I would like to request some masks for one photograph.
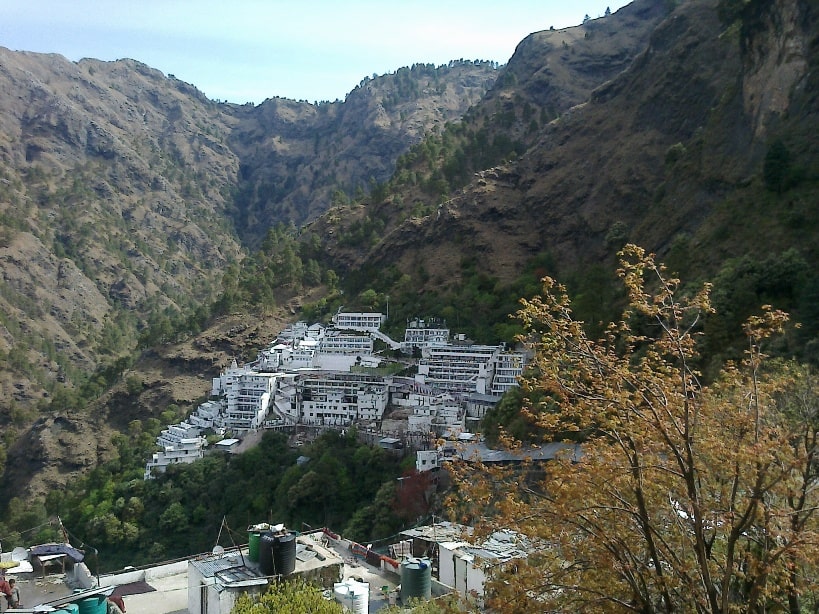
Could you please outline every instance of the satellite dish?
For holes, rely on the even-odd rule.
[[[17,547],[12,550],[11,556],[12,561],[23,561],[28,559],[28,552],[26,548],[21,547]]]
[[[219,556],[223,555],[225,551],[224,547],[220,546],[221,545],[216,545],[212,550],[212,554],[218,556]]]

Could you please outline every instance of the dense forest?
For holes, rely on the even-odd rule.
[[[23,505],[18,499],[11,505],[8,524],[0,526],[6,544],[46,541],[59,537],[59,527],[49,520],[59,516],[71,538],[96,555],[88,560],[92,567],[99,564],[99,571],[108,571],[210,551],[216,545],[228,546],[247,543],[246,527],[263,522],[282,523],[295,530],[328,526],[352,539],[369,542],[388,539],[400,530],[423,520],[429,507],[425,499],[428,480],[414,472],[413,456],[402,460],[380,448],[359,443],[355,428],[343,434],[331,430],[296,450],[288,445],[286,435],[267,431],[258,445],[240,455],[213,453],[197,463],[170,466],[166,473],[151,480],[143,480],[145,454],[152,449],[154,435],[143,431],[137,422],[128,437],[119,438],[120,460],[99,466],[69,490],[51,493],[43,507]]]

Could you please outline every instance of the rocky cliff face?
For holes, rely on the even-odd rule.
[[[455,143],[454,159],[468,151],[482,153],[495,148],[498,155],[481,157],[487,166],[473,166],[465,187],[448,196],[433,194],[419,186],[421,180],[394,185],[396,196],[385,203],[373,202],[370,207],[330,214],[315,222],[312,229],[321,236],[338,238],[361,217],[384,219],[385,229],[383,243],[351,246],[330,238],[325,248],[336,266],[384,266],[398,261],[403,272],[411,275],[420,268],[439,273],[432,276],[432,285],[457,284],[460,259],[453,251],[474,249],[488,268],[487,273],[509,280],[530,256],[544,249],[548,233],[558,230],[554,223],[566,228],[558,233],[573,237],[587,233],[576,226],[573,204],[586,198],[596,167],[605,160],[601,149],[614,150],[619,137],[600,130],[602,126],[628,134],[634,125],[617,120],[586,123],[584,107],[598,89],[604,92],[609,84],[620,83],[634,62],[643,58],[649,45],[665,36],[656,30],[669,13],[670,5],[662,0],[638,0],[609,16],[576,27],[532,33],[521,42],[493,88],[466,116],[459,131],[449,130],[442,141]],[[524,190],[555,188],[548,204],[518,206]],[[419,154],[406,174],[420,178],[430,175],[428,158]],[[521,169],[533,156],[554,158],[522,173]],[[621,116],[624,110],[615,106],[600,112]],[[569,210],[547,214],[541,209],[565,206]],[[653,87],[658,91],[668,84],[669,76]],[[445,168],[452,160],[443,157],[436,162]],[[416,215],[416,210],[434,212],[430,215]],[[469,242],[453,244],[469,236]]]
[[[787,113],[794,90],[805,87],[811,43],[810,20],[807,16],[810,9],[807,3],[797,0],[786,0],[766,5],[760,10],[755,3],[745,10],[758,9],[760,14],[754,16],[752,23],[741,32],[743,36],[745,69],[742,83],[744,110],[753,122],[755,137],[765,138],[769,123],[778,121]]]

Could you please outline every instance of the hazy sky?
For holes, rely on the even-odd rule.
[[[196,86],[212,99],[258,103],[274,95],[307,101],[343,99],[364,77],[391,72],[414,63],[444,64],[452,59],[483,59],[506,63],[521,40],[531,32],[580,24],[587,13],[593,19],[628,3],[624,0],[509,0],[505,2],[420,0],[407,1],[369,0],[139,0],[0,0],[0,45],[15,50],[59,53],[74,61],[87,57],[108,60],[130,57]]]

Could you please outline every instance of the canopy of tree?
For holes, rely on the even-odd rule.
[[[497,570],[488,586],[489,604],[494,611],[653,612],[815,611],[819,602],[819,523],[816,512],[819,496],[817,376],[799,365],[769,359],[762,351],[767,340],[786,326],[787,314],[766,307],[746,322],[747,349],[743,360],[725,365],[715,382],[705,385],[699,373],[702,316],[712,311],[708,285],[695,293],[685,293],[652,257],[631,244],[622,250],[620,273],[630,300],[621,320],[608,326],[598,340],[590,337],[573,315],[565,289],[546,277],[543,296],[523,303],[520,313],[535,357],[531,374],[523,384],[525,413],[546,435],[574,431],[584,438],[582,458],[550,463],[544,474],[521,476],[521,468],[498,470],[465,465],[460,468],[460,486],[451,503],[464,520],[513,529],[531,538],[534,547],[526,561]]]
[[[398,459],[387,454],[383,449],[360,443],[353,428],[344,435],[330,430],[296,452],[287,445],[287,438],[281,433],[266,432],[257,446],[239,455],[209,455],[196,463],[172,465],[165,473],[147,481],[142,479],[144,448],[137,447],[140,442],[152,445],[158,425],[148,436],[136,422],[130,437],[120,439],[120,460],[99,466],[67,491],[53,491],[42,509],[16,498],[11,503],[10,525],[2,525],[5,544],[26,545],[25,539],[11,532],[47,523],[48,515],[59,515],[78,537],[100,549],[100,566],[107,570],[210,551],[224,523],[238,531],[230,536],[238,544],[248,539],[243,528],[261,521],[282,522],[296,529],[306,525],[335,527],[350,538],[364,541],[389,536],[411,521],[421,512],[401,505],[394,481],[402,474]],[[295,463],[299,454],[310,459],[305,465]],[[221,545],[232,545],[226,534]]]
[[[344,614],[345,608],[336,601],[324,599],[320,589],[301,580],[296,580],[280,582],[271,584],[266,593],[257,598],[244,594],[239,597],[236,604],[230,614],[258,614],[287,612],[293,614]]]

